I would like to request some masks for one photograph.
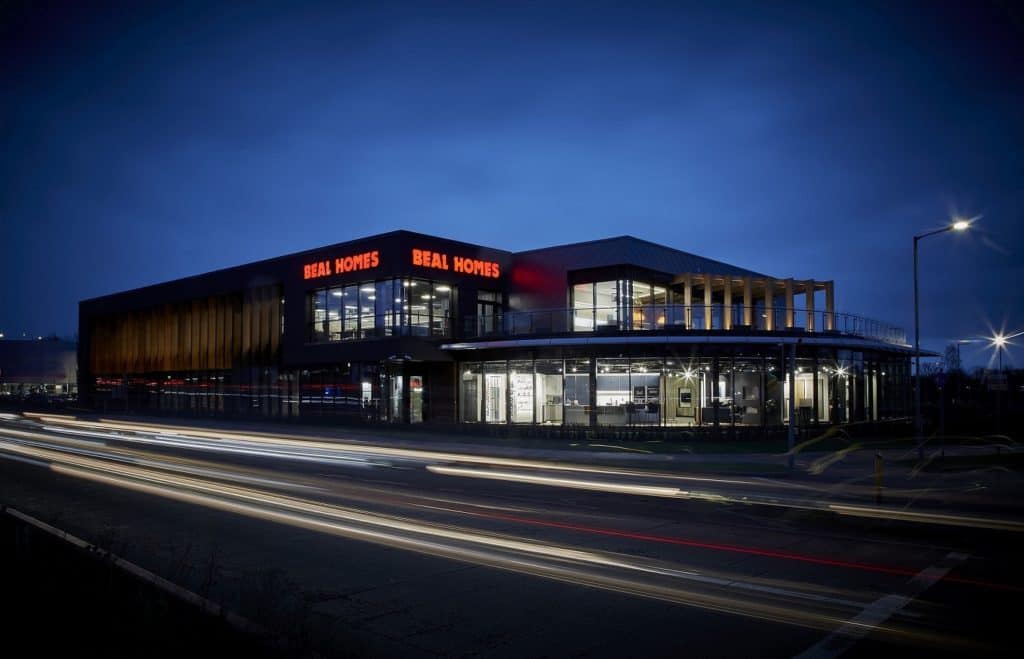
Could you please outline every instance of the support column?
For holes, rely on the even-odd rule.
[[[833,331],[835,328],[834,291],[834,281],[827,281],[825,284],[825,331]]]
[[[774,311],[773,307],[774,301],[774,289],[776,280],[772,279],[765,279],[764,303],[765,311],[765,329],[771,332],[774,328]]]
[[[723,327],[726,331],[732,329],[732,282],[731,277],[726,276],[724,279],[724,286],[723,293],[724,297],[723,314]]]
[[[814,279],[804,281],[805,305],[806,313],[807,317],[806,322],[806,329],[809,333],[815,331],[815,304],[814,300],[815,286]]]
[[[794,306],[794,280],[791,278],[787,278],[784,283],[785,307],[785,327],[789,329],[793,328],[795,323]]]
[[[685,326],[687,330],[693,329],[692,322],[692,314],[691,310],[692,306],[692,276],[689,274],[685,274],[683,284],[684,318]]]
[[[705,284],[704,289],[704,311],[705,317],[704,322],[705,330],[712,330],[712,284],[710,275],[705,275],[704,280]]]
[[[794,452],[796,419],[795,414],[795,400],[796,396],[795,383],[796,345],[794,343],[789,345],[789,356],[786,376],[789,382],[788,413],[788,430],[787,434],[788,460],[788,467],[793,470],[794,464]]]
[[[744,324],[752,329],[753,326],[753,306],[752,283],[752,277],[743,277],[743,303],[744,309],[743,314]]]
[[[812,396],[812,411],[813,417],[812,424],[816,426],[819,424],[819,418],[820,414],[819,407],[822,401],[819,401],[819,365],[816,351],[815,351],[812,364],[812,381],[813,385]]]
[[[588,375],[589,385],[589,416],[588,423],[590,428],[595,428],[597,425],[597,405],[596,401],[597,391],[597,361],[596,357],[591,357],[589,361],[589,371]]]

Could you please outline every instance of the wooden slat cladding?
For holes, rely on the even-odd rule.
[[[229,295],[210,297],[92,319],[90,335],[90,371],[104,375],[210,370],[223,370],[254,365],[271,365],[279,359],[281,338],[280,329],[282,308],[280,286],[267,286]]]

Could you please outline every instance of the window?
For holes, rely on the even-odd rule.
[[[447,283],[422,280],[387,279],[313,290],[307,294],[308,341],[313,343],[395,336],[451,337],[453,302],[456,293],[455,288]]]
[[[333,341],[341,340],[343,305],[342,300],[343,292],[341,288],[328,289],[326,297],[328,328],[328,340]]]
[[[408,298],[411,332],[412,336],[428,336],[430,331],[430,316],[431,282],[423,280],[409,280],[403,283]]]
[[[327,329],[326,325],[327,317],[327,291],[324,289],[314,293],[309,300],[311,324],[310,331],[310,341],[314,342],[327,341]]]
[[[478,290],[477,295],[477,325],[475,329],[477,336],[485,336],[501,330],[502,293],[494,291]]]
[[[509,382],[511,397],[511,422],[516,423],[532,423],[534,411],[534,377],[532,361],[527,360],[509,361]]]
[[[376,321],[375,310],[376,290],[372,282],[359,286],[359,307],[360,329],[360,338],[369,338],[375,336]]]
[[[451,336],[451,323],[450,319],[451,309],[451,296],[452,288],[448,285],[434,283],[431,301],[431,336]]]
[[[396,334],[400,323],[401,297],[396,304],[394,291],[396,280],[383,280],[375,283],[375,325],[377,332],[376,336],[392,336]]]
[[[342,339],[354,339],[359,338],[359,325],[358,286],[354,285],[344,286],[342,293],[343,325]]]
[[[594,283],[575,285],[572,290],[573,314],[573,331],[592,331],[594,328]]]
[[[462,365],[460,380],[460,414],[462,422],[475,423],[482,421],[482,410],[483,374],[482,363],[466,363]]]
[[[535,422],[539,424],[556,425],[561,425],[563,416],[562,411],[562,375],[563,365],[562,360],[536,360],[535,365],[535,391],[536,397]]]
[[[621,316],[619,303],[623,298],[621,284],[626,283],[619,281],[607,281],[594,283],[595,299],[594,303],[595,319],[595,329],[601,330],[602,328],[619,329],[619,320]]]

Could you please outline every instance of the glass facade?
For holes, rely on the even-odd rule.
[[[896,356],[877,361],[867,360],[858,352],[846,359],[829,356],[798,358],[793,379],[787,372],[787,360],[774,350],[763,354],[739,354],[670,356],[516,360],[461,363],[459,394],[462,422],[612,427],[666,426],[767,427],[789,423],[789,396],[795,391],[794,406],[797,425],[801,426],[898,417],[907,413],[907,404],[900,381],[908,376],[907,360]]]
[[[667,325],[683,323],[682,308],[676,309],[670,303],[670,291],[664,286],[631,279],[619,279],[578,284],[571,287],[573,320],[572,329],[576,332],[619,330],[647,330],[663,328]]]
[[[307,293],[307,342],[314,343],[396,336],[452,337],[454,287],[446,283],[420,279],[387,279],[350,285],[317,289]]]

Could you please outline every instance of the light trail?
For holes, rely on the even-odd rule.
[[[435,497],[422,497],[414,495],[395,496],[392,490],[381,491],[362,486],[356,494],[349,487],[345,493],[346,498],[377,504],[383,503],[419,507],[462,515],[468,515],[526,524],[653,542],[799,561],[827,566],[862,570],[902,576],[913,576],[914,570],[815,557],[802,554],[638,533],[523,517],[521,509],[503,508],[457,501],[448,503],[481,508],[477,511],[435,505],[440,501]],[[49,436],[38,433],[8,430],[8,434],[15,434],[26,440],[36,439],[34,446],[101,459],[111,459],[131,464],[192,475],[211,477],[230,482],[274,487],[282,490],[327,493],[327,487],[238,473],[177,459],[154,460],[146,454],[122,449],[111,449],[112,455],[93,450],[93,443],[67,439],[73,446],[66,447],[47,441]],[[677,488],[660,488],[642,485],[628,485],[499,471],[476,470],[454,467],[427,465],[428,470],[439,474],[470,476],[582,489],[666,497],[689,496],[701,498],[711,495],[681,491]],[[1012,586],[951,577],[947,580],[976,586],[1006,590],[1021,590]],[[417,499],[428,503],[414,503]]]
[[[693,500],[716,503],[754,505],[834,513],[842,515],[929,524],[959,526],[1015,532],[1024,532],[1024,523],[1015,520],[974,516],[953,515],[945,513],[914,511],[898,508],[877,506],[873,507],[841,504],[810,499],[781,498],[776,496],[728,495],[675,488],[634,485],[611,481],[584,480],[560,476],[546,476],[529,473],[438,465],[428,465],[425,469],[437,474],[576,489]]]
[[[847,621],[850,611],[864,607],[865,601],[820,596],[811,589],[797,590],[762,585],[735,577],[719,577],[681,566],[625,555],[523,539],[517,537],[375,513],[233,485],[212,482],[192,476],[182,476],[81,455],[69,455],[50,449],[4,443],[3,450],[24,457],[44,461],[57,473],[243,515],[441,557],[720,612],[824,630]],[[895,625],[871,627],[875,633],[921,643],[936,643],[935,634]],[[956,639],[942,638],[941,643],[962,643]],[[800,602],[812,603],[811,608],[801,608]]]
[[[850,611],[862,608],[870,593],[827,595],[817,585],[797,582],[764,583],[765,579],[719,574],[674,563],[478,530],[446,523],[430,522],[265,491],[267,487],[295,492],[304,490],[307,496],[335,496],[338,492],[317,486],[305,477],[301,483],[279,478],[265,478],[224,465],[216,466],[168,456],[159,457],[133,449],[103,445],[109,441],[122,441],[126,438],[90,429],[67,436],[48,434],[67,429],[47,428],[40,432],[3,428],[0,432],[21,438],[0,443],[0,455],[37,465],[47,464],[54,472],[270,521],[480,565],[731,614],[818,629],[831,629],[848,620]],[[647,542],[808,562],[830,567],[873,571],[898,577],[908,576],[909,570],[830,560],[796,554],[539,519],[515,508],[490,506],[396,492],[390,489],[346,485],[345,497],[381,504],[426,508],[458,515]],[[630,494],[675,496],[692,493],[672,486],[650,491],[655,485],[603,481],[592,474],[584,478],[517,471],[476,469],[516,479],[523,475],[543,486],[553,479],[569,478],[577,488],[625,487]],[[941,641],[934,633],[893,622],[872,629],[882,635],[929,644]],[[988,584],[953,578],[947,580],[974,586],[992,587]],[[902,621],[920,615],[908,610],[899,614]],[[942,637],[942,644],[962,644],[961,640]],[[441,472],[467,468],[440,465]],[[619,478],[632,470],[613,470]],[[145,448],[146,440],[130,443]],[[456,507],[435,505],[448,502]],[[475,506],[471,512],[460,507]],[[353,495],[352,487],[363,490]]]
[[[644,496],[672,497],[709,503],[753,505],[922,524],[977,528],[1024,533],[1024,521],[976,515],[952,515],[937,511],[916,511],[890,506],[860,506],[854,501],[829,501],[826,492],[816,488],[760,479],[718,478],[609,467],[405,448],[336,441],[327,442],[294,436],[207,430],[121,421],[84,421],[69,417],[40,414],[25,414],[44,424],[45,429],[140,445],[226,453],[273,459],[356,467],[393,466],[390,461],[426,464],[428,470],[437,474]],[[673,486],[621,481],[622,478],[676,482],[693,481],[725,489],[721,492],[686,490]],[[588,479],[544,476],[543,471],[590,475]],[[742,489],[784,489],[786,494],[766,494]],[[474,464],[485,469],[475,469],[438,463]],[[146,437],[117,434],[115,430],[133,433],[149,433]],[[886,497],[895,498],[899,493],[888,489]],[[852,494],[874,493],[870,488]],[[528,470],[514,472],[507,469]]]
[[[120,421],[102,420],[94,423],[63,416],[25,414],[46,423],[98,429],[148,433],[154,436],[174,436],[179,442],[200,438],[217,440],[211,443],[195,443],[196,448],[215,450],[226,441],[243,441],[263,447],[270,446],[279,451],[284,450],[287,454],[270,453],[267,457],[287,457],[317,450],[340,454],[345,453],[368,454],[430,463],[449,462],[602,474],[704,482],[731,485],[773,486],[788,489],[807,489],[802,485],[754,479],[723,478],[558,462],[483,455],[479,454],[404,448],[335,440],[329,442],[313,440],[302,436],[259,433],[242,433],[226,430],[208,430]],[[135,438],[122,435],[109,435],[110,440],[148,442],[152,439]]]

